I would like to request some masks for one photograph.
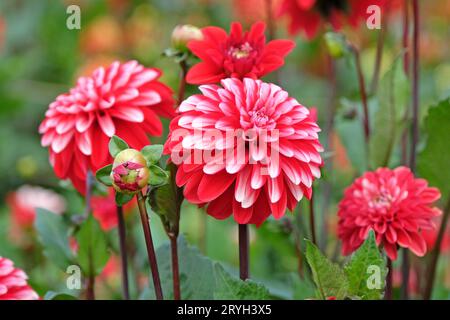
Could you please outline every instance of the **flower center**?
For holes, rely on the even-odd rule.
[[[274,120],[269,117],[270,116],[266,114],[266,112],[265,108],[262,108],[262,109],[250,111],[249,114],[252,123],[254,128],[257,129],[265,129],[270,130],[275,128],[275,124]]]
[[[252,52],[254,51],[253,49],[248,42],[246,42],[238,46],[233,46],[228,50],[228,54],[232,57],[236,59],[241,59],[249,57]]]
[[[373,198],[370,203],[374,208],[380,209],[384,208],[386,209],[390,207],[393,200],[393,198],[391,194],[385,190],[381,190],[380,193]]]

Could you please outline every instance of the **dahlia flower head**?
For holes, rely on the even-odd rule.
[[[18,226],[25,228],[31,228],[34,222],[36,214],[35,212],[37,208],[45,209],[56,214],[62,214],[66,208],[66,204],[64,198],[52,190],[48,190],[41,187],[35,186],[23,185],[13,192],[8,194],[6,201],[11,211],[12,219]]]
[[[28,285],[27,280],[28,278],[24,271],[15,267],[12,261],[6,258],[0,256],[0,300],[38,300],[39,298],[38,294]]]
[[[157,79],[162,75],[158,69],[146,68],[135,61],[121,63],[116,61],[106,68],[100,67],[93,72],[92,76],[79,78],[76,86],[68,92],[57,97],[55,101],[51,103],[39,128],[42,146],[49,148],[50,162],[58,178],[62,179],[69,178],[80,193],[85,194],[86,177],[88,170],[94,172],[113,161],[108,150],[109,139],[114,135],[121,137],[133,148],[139,149],[150,143],[147,135],[156,136],[161,135],[163,130],[159,116],[170,118],[174,116],[174,102],[171,89]]]
[[[345,23],[355,28],[362,22],[366,20],[371,13],[367,11],[370,6],[375,5],[380,7],[382,16],[385,13],[388,5],[392,8],[399,7],[401,0],[337,0],[333,1],[325,0],[282,0],[277,13],[278,16],[289,16],[288,32],[292,35],[302,32],[308,40],[315,37],[321,28],[325,25],[329,23],[334,30],[340,30]]]
[[[224,219],[233,214],[235,221],[240,224],[254,224],[259,225],[272,214],[276,218],[281,218],[287,209],[292,210],[304,195],[309,199],[313,193],[311,187],[314,180],[320,177],[322,161],[320,154],[323,150],[318,138],[319,127],[308,109],[300,104],[285,91],[276,85],[249,78],[242,79],[230,78],[221,81],[221,85],[200,85],[201,94],[194,95],[185,100],[178,109],[178,116],[171,121],[169,137],[165,145],[165,153],[170,155],[170,160],[178,166],[176,182],[179,187],[184,186],[184,195],[187,200],[200,206],[208,205],[206,212],[217,219]]]
[[[249,32],[243,32],[242,27],[240,23],[235,22],[231,24],[231,30],[229,36],[226,31],[218,27],[210,26],[202,29],[203,36],[203,40],[193,40],[188,43],[188,47],[192,53],[201,59],[202,61],[192,67],[187,74],[186,81],[192,84],[206,84],[217,83],[224,78],[233,77],[242,79],[246,77],[257,79],[281,67],[284,63],[284,57],[294,48],[295,43],[289,40],[273,40],[267,43],[264,33],[265,29],[265,24],[261,22],[254,23]]]
[[[348,255],[354,251],[363,243],[371,229],[375,231],[377,244],[382,245],[388,257],[394,261],[397,257],[397,250],[398,246],[409,249],[418,256],[426,255],[427,247],[422,231],[436,228],[432,218],[439,216],[442,212],[432,204],[441,197],[438,189],[428,186],[427,180],[416,178],[408,167],[399,167],[395,169],[380,168],[373,172],[367,172],[362,176],[356,179],[354,183],[345,190],[344,196],[339,205],[338,215],[339,219],[338,228],[338,235],[343,243],[342,250],[344,255]]]

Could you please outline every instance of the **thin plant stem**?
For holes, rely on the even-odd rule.
[[[123,212],[122,206],[117,206],[118,231],[119,235],[119,243],[121,259],[122,283],[123,300],[130,300],[129,290],[128,267],[127,253],[126,238],[126,227]]]
[[[364,77],[362,71],[359,52],[357,48],[353,47],[352,46],[352,50],[354,54],[358,80],[360,91],[361,98],[363,109],[363,124],[364,134],[366,145],[368,145],[370,133],[369,115],[366,90]]]
[[[95,300],[95,277],[92,273],[91,275],[89,275],[87,279],[86,298],[88,300]]]
[[[410,151],[410,161],[409,165],[412,171],[415,172],[416,166],[416,153],[417,145],[419,137],[419,125],[418,121],[419,111],[419,9],[418,0],[412,0],[413,8],[413,40],[412,45],[413,49],[412,62],[412,109],[413,113],[412,126],[412,133]]]
[[[86,294],[86,300],[95,300],[95,276],[93,272],[93,261],[92,252],[90,251],[88,256],[89,262],[89,276],[87,277]],[[85,202],[85,219],[87,219],[91,212],[91,206],[92,188],[94,183],[92,174],[90,170],[87,170],[86,175],[86,179]]]
[[[87,170],[86,175],[86,180],[85,184],[86,188],[85,193],[85,210],[84,214],[86,219],[87,219],[91,211],[91,203],[92,193],[92,189],[94,182],[92,172],[89,170]]]
[[[403,4],[403,28],[402,41],[402,45],[404,52],[403,61],[404,71],[406,75],[409,75],[410,71],[410,63],[409,59],[410,55],[409,48],[409,28],[410,30],[409,24],[410,26],[409,17],[409,1],[404,1]]]
[[[325,148],[328,150],[333,150],[333,140],[332,142],[337,105],[336,101],[337,91],[336,66],[335,60],[328,54],[326,54],[329,74],[328,78],[329,80],[329,91],[330,91],[328,111],[326,115],[325,135],[326,133]],[[328,210],[331,200],[333,187],[332,178],[322,181],[323,189],[323,210],[321,211],[322,217],[322,221],[326,221]],[[327,243],[328,232],[327,231],[327,225],[322,222],[319,242],[323,244]],[[331,158],[325,161],[325,168],[326,172],[332,172],[333,163]]]
[[[408,300],[409,298],[409,286],[410,270],[409,251],[406,247],[401,249],[402,253],[402,274],[401,295],[401,299],[404,300]]]
[[[428,269],[427,270],[427,276],[424,293],[424,300],[430,300],[432,295],[434,284],[437,265],[441,251],[441,247],[442,243],[446,230],[450,214],[450,196],[449,196],[444,212],[442,219],[441,224],[436,241],[433,248],[431,252],[431,256]]]
[[[246,224],[239,224],[239,258],[240,274],[240,278],[241,280],[245,280],[249,278],[249,244],[248,225]]]
[[[315,222],[314,203],[314,192],[312,192],[311,197],[309,204],[309,219],[310,225],[311,239],[314,245],[317,245],[316,233],[315,228]]]
[[[392,292],[393,286],[392,288],[393,282],[393,269],[392,260],[389,258],[387,258],[387,264],[388,272],[386,278],[386,285],[384,299],[387,300],[392,300]]]
[[[387,24],[386,12],[383,16],[382,18],[381,29],[379,30],[377,42],[376,54],[375,59],[374,70],[370,88],[370,91],[372,94],[376,92],[378,86],[379,76],[382,60],[383,55],[383,51],[385,40]]]
[[[178,106],[183,102],[186,88],[186,76],[188,68],[187,64],[185,60],[182,60],[179,64],[181,69],[180,74],[180,81],[178,91],[178,96],[177,100]]]
[[[136,195],[143,229],[144,233],[147,250],[148,259],[151,269],[156,298],[158,300],[163,300],[163,296],[156,256],[152,239],[151,230],[149,224],[149,219],[147,211],[145,204],[145,199],[141,191]]]
[[[178,254],[177,237],[175,236],[170,236],[171,252],[172,268],[173,284],[174,300],[180,300],[181,298],[180,280],[179,275],[179,269]]]

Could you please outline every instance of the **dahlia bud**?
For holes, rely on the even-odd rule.
[[[179,25],[175,27],[172,33],[172,44],[174,48],[178,50],[183,52],[187,51],[187,45],[189,41],[194,40],[203,40],[203,35],[202,31],[198,28],[192,25],[187,24],[185,25]]]
[[[129,194],[134,194],[143,188],[148,184],[149,175],[150,175],[146,160],[142,154],[138,151],[133,149],[125,149],[117,154],[114,161],[111,173],[112,185],[117,192]]]

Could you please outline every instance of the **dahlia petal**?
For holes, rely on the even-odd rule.
[[[206,62],[200,62],[192,67],[188,72],[186,76],[186,81],[191,84],[199,84],[216,83],[225,77],[225,74],[220,71],[216,66]]]
[[[89,131],[86,131],[82,133],[77,133],[76,138],[77,144],[80,151],[84,154],[88,156],[91,155],[92,151],[92,143],[90,133]]]
[[[51,146],[52,150],[56,153],[60,153],[62,150],[66,148],[66,147],[72,139],[74,134],[73,130],[68,132],[64,134],[58,135],[57,134],[54,138],[51,144]]]
[[[133,77],[128,84],[129,86],[134,87],[139,87],[146,83],[147,83],[156,79],[160,77],[161,72],[159,70],[155,69],[145,69],[145,70],[138,74]]]
[[[229,174],[224,170],[220,172],[213,175],[204,174],[198,186],[198,198],[203,202],[209,202],[219,197],[224,191],[228,189],[230,185],[234,182],[235,177]]]
[[[390,243],[385,241],[384,243],[383,241],[383,245],[387,255],[391,260],[396,260],[397,258],[397,248],[396,244]]]
[[[229,199],[233,196],[234,192],[234,188],[235,187],[231,186],[217,198],[209,203],[207,210],[207,213],[215,218],[220,220],[228,218],[232,213],[233,209],[232,208],[232,203]]]
[[[411,251],[417,255],[417,256],[421,257],[425,255],[427,248],[427,247],[426,243],[424,239],[419,233],[415,232],[414,233],[410,233],[409,235],[411,239],[409,247]]]
[[[83,132],[87,130],[91,125],[94,119],[94,115],[90,113],[86,114],[87,113],[81,113],[77,115],[76,126],[77,131],[79,132]]]
[[[144,115],[142,111],[138,108],[134,107],[130,107],[122,106],[121,107],[113,108],[115,109],[110,111],[110,115],[113,117],[132,122],[136,122],[139,123],[144,121]]]
[[[269,204],[271,208],[272,214],[276,220],[284,216],[286,209],[287,203],[287,199],[285,191],[284,190],[282,194],[280,197],[279,201],[275,203],[271,202]]]
[[[104,113],[103,115],[99,113],[97,113],[97,119],[100,126],[100,127],[106,136],[111,137],[115,134],[116,129],[115,128],[114,122],[112,121],[111,117],[108,113]]]
[[[232,209],[233,207],[233,213],[235,221],[239,224],[247,224],[251,218],[253,213],[253,207],[247,208],[243,208],[240,203],[235,200],[233,200],[233,204]]]

